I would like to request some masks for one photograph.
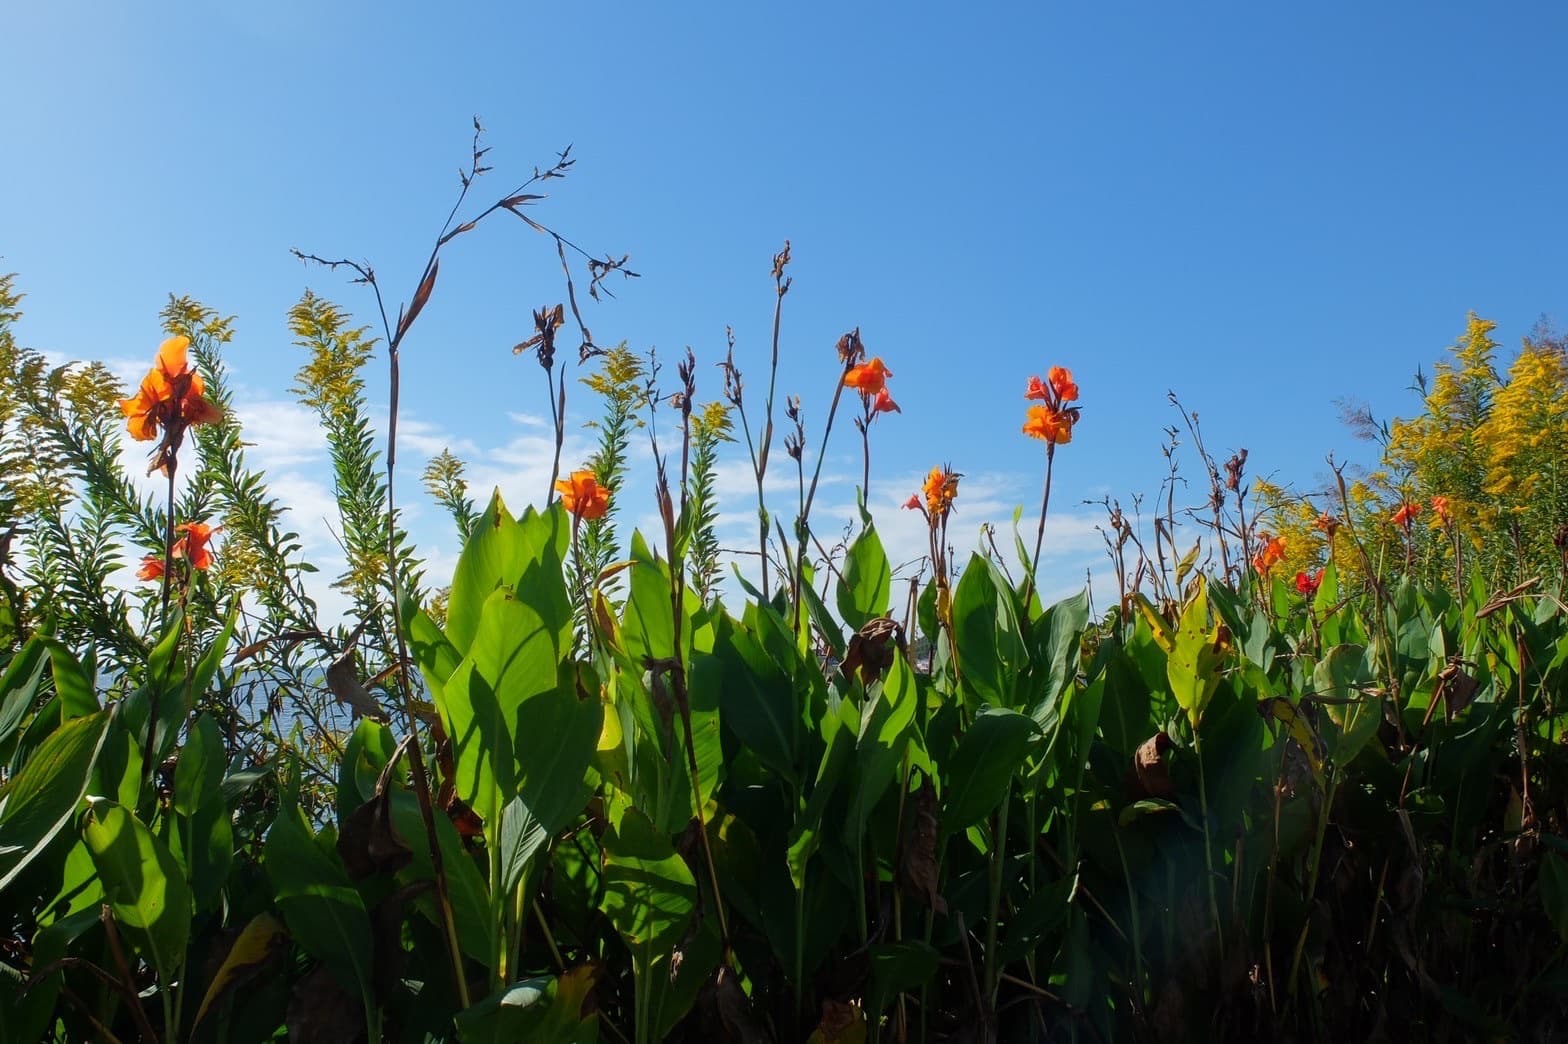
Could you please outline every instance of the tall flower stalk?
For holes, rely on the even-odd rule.
[[[1036,590],[1036,575],[1043,545],[1043,536],[1049,509],[1056,447],[1071,442],[1074,428],[1080,416],[1080,407],[1067,405],[1079,399],[1079,390],[1070,370],[1059,366],[1049,368],[1046,381],[1031,376],[1026,387],[1025,399],[1042,403],[1029,408],[1022,430],[1024,434],[1042,440],[1046,445],[1046,465],[1043,492],[1036,539],[1031,560],[1025,563],[1026,579],[1022,598],[1023,612],[1026,619]]]

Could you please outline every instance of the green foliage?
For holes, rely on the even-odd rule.
[[[796,595],[719,599],[717,474],[730,412],[713,403],[690,416],[690,458],[664,503],[660,540],[618,536],[631,436],[659,395],[641,360],[622,345],[585,381],[605,402],[592,469],[614,495],[605,519],[470,501],[460,460],[443,452],[424,476],[464,541],[449,588],[430,600],[389,500],[365,383],[374,342],[337,307],[307,293],[289,319],[306,359],[294,390],[320,420],[333,463],[353,625],[322,625],[281,507],[247,463],[223,358],[234,325],[193,300],[173,298],[162,317],[190,346],[221,419],[193,430],[173,505],[142,501],[118,460],[118,391],[100,366],[53,368],[14,341],[20,295],[0,279],[0,501],[18,525],[0,606],[0,1039],[519,1041],[1369,1039],[1394,1024],[1428,1037],[1546,1037],[1565,1023],[1563,941],[1567,937],[1568,613],[1541,536],[1557,508],[1548,484],[1517,489],[1498,477],[1551,472],[1561,414],[1554,357],[1542,341],[1501,380],[1487,324],[1477,319],[1429,394],[1426,421],[1391,430],[1402,483],[1476,508],[1444,560],[1428,534],[1390,531],[1376,481],[1345,493],[1344,528],[1315,593],[1272,575],[1206,572],[1195,551],[1148,598],[1135,588],[1096,622],[1086,592],[1048,607],[983,551],[950,577],[945,562],[908,621],[895,620],[887,549],[868,515],[838,562],[831,610],[799,557]],[[114,581],[130,549],[160,550],[170,520],[221,520],[227,535],[211,572],[183,566],[166,599]],[[1507,512],[1536,582],[1510,592],[1478,530],[1487,510]],[[361,674],[396,670],[411,661],[407,703]],[[352,728],[327,700],[349,700],[363,713]],[[1400,555],[1370,553],[1392,536],[1408,541]],[[802,502],[796,540],[812,535]]]

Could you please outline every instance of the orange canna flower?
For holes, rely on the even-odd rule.
[[[1260,574],[1267,574],[1285,555],[1285,540],[1281,537],[1270,537],[1266,534],[1261,534],[1260,539],[1263,548],[1251,559],[1255,570]]]
[[[1322,512],[1314,522],[1314,528],[1324,533],[1328,539],[1332,540],[1335,534],[1341,525],[1340,520],[1335,516],[1327,512]]]
[[[933,467],[923,485],[922,489],[928,514],[934,518],[943,516],[949,512],[957,494],[960,475],[952,471],[950,467]]]
[[[872,413],[903,412],[884,387],[876,393],[874,398],[871,402],[870,409]]]
[[[203,378],[188,365],[189,337],[178,336],[167,339],[160,347],[155,363],[141,383],[136,396],[121,401],[120,406],[128,421],[129,432],[137,441],[148,441],[155,438],[160,427],[167,429],[175,425],[196,425],[213,422],[222,417],[218,407],[204,398],[205,386]]]
[[[857,390],[866,396],[873,396],[884,390],[887,378],[894,376],[887,368],[880,357],[874,357],[867,362],[850,368],[843,377],[843,385]]]
[[[1421,505],[1416,502],[1409,502],[1404,504],[1393,514],[1392,519],[1393,524],[1403,527],[1408,530],[1411,526],[1415,517],[1421,512]]]
[[[1023,433],[1051,444],[1064,444],[1071,442],[1073,426],[1078,416],[1076,409],[1064,410],[1045,405],[1029,407],[1026,421],[1022,428]]]
[[[210,568],[213,562],[213,555],[209,545],[212,536],[221,530],[221,526],[213,527],[203,523],[182,523],[175,527],[176,536],[170,548],[170,559],[185,561],[195,570],[204,571]],[[164,558],[160,555],[149,555],[144,558],[137,575],[138,579],[145,581],[160,580],[164,574]]]
[[[1048,371],[1045,382],[1036,376],[1030,376],[1026,390],[1026,399],[1045,402],[1059,408],[1069,402],[1079,398],[1079,390],[1069,369],[1053,365]]]
[[[577,518],[591,521],[604,517],[609,507],[610,491],[598,483],[593,472],[589,470],[580,470],[572,473],[568,479],[558,480],[555,486],[567,511]]]
[[[203,523],[186,523],[176,526],[176,532],[182,535],[176,539],[172,553],[174,558],[188,560],[194,569],[206,571],[212,564],[212,553],[207,546],[213,534],[222,527],[211,527]]]
[[[1431,498],[1430,505],[1435,517],[1432,525],[1445,525],[1451,520],[1449,497],[1439,495]]]

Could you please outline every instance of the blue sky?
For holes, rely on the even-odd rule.
[[[765,370],[773,252],[792,240],[794,288],[786,304],[781,391],[802,394],[814,438],[832,388],[834,339],[853,325],[896,372],[891,388],[904,409],[875,432],[872,502],[899,555],[920,545],[916,518],[894,511],[927,467],[947,460],[966,475],[953,535],[965,549],[980,522],[1036,508],[1041,447],[1020,435],[1025,378],[1057,362],[1072,367],[1084,392],[1084,421],[1059,460],[1049,591],[1070,589],[1100,553],[1087,498],[1155,491],[1170,389],[1201,414],[1211,450],[1249,447],[1253,469],[1311,488],[1328,453],[1371,459],[1339,426],[1335,398],[1354,394],[1385,415],[1414,409],[1405,387],[1458,336],[1471,309],[1495,320],[1510,351],[1541,315],[1568,312],[1568,143],[1561,66],[1568,12],[1561,4],[689,5],[422,5],[286,1],[266,4],[28,4],[9,12],[0,61],[8,102],[0,191],[0,263],[28,294],[21,340],[62,355],[139,362],[157,347],[157,310],[173,290],[240,317],[231,362],[257,449],[325,560],[331,558],[324,451],[285,393],[302,353],[290,344],[284,314],[307,286],[370,318],[370,298],[331,273],[301,267],[288,248],[369,259],[393,296],[406,296],[456,188],[475,113],[485,121],[495,171],[474,189],[488,203],[570,142],[579,164],[538,215],[595,253],[629,253],[642,276],[586,315],[598,340],[717,361],[733,324],[741,366],[756,382]],[[550,242],[513,220],[494,220],[447,251],[437,293],[405,348],[410,474],[445,443],[472,459],[475,479],[537,496],[545,395],[538,367],[508,350],[529,333],[531,309],[563,297]],[[847,518],[860,462],[848,427],[829,448],[828,508]],[[455,548],[433,508],[413,520],[439,576]],[[735,452],[726,505],[747,532],[743,450]],[[703,366],[699,396],[718,395],[719,372]]]

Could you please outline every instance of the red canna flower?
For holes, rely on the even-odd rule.
[[[901,409],[891,397],[885,387],[876,392],[870,404],[871,413],[902,412]]]
[[[921,496],[917,493],[911,495],[907,501],[902,504],[903,509],[913,509],[917,510],[921,508],[922,504]]]
[[[1315,573],[1297,572],[1295,579],[1295,586],[1297,591],[1309,598],[1315,595],[1322,581],[1323,572],[1320,568]]]
[[[1071,371],[1066,368],[1058,366],[1052,366],[1048,372],[1047,379],[1055,395],[1058,403],[1064,403],[1076,400],[1079,396],[1079,389],[1073,379]]]
[[[139,580],[146,581],[155,581],[161,579],[164,573],[164,564],[162,556],[152,555],[144,556],[142,564],[136,575]]]
[[[594,520],[604,517],[608,510],[610,491],[598,483],[593,472],[589,470],[580,470],[572,473],[570,477],[556,482],[555,487],[560,494],[563,505],[576,519]]]

